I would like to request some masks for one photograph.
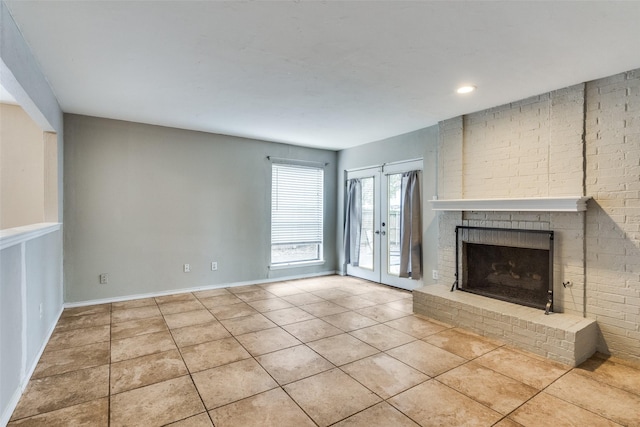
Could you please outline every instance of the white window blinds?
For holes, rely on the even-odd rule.
[[[287,164],[272,163],[271,252],[271,264],[279,264],[322,260],[323,228],[323,181],[324,171],[320,168]]]

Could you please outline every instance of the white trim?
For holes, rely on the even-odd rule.
[[[92,300],[68,303],[64,303],[64,308],[68,308],[81,307],[102,304],[117,302],[134,300],[155,297],[209,290],[252,285],[257,285],[269,283],[324,276],[333,275],[337,273],[334,271],[326,271],[324,272],[314,273],[259,280],[202,286],[183,289],[179,289],[148,293]]]
[[[64,309],[62,305],[54,321],[51,325],[45,339],[42,344],[31,366],[27,372],[27,374],[22,385],[22,392],[26,388],[28,384],[47,345],[56,327]]]
[[[8,425],[11,417],[17,406],[22,395],[22,387],[17,387],[14,392],[10,399],[8,400],[7,405],[0,419],[0,426],[4,426]]]
[[[42,236],[56,231],[60,230],[62,225],[61,223],[38,223],[29,225],[0,230],[0,250],[3,250],[7,248]]]
[[[591,197],[577,196],[573,197],[522,198],[496,199],[460,199],[438,200],[430,200],[433,211],[516,211],[539,212],[582,212],[587,210],[587,202]]]

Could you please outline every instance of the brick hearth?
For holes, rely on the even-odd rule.
[[[595,320],[564,313],[552,313],[546,316],[542,310],[493,299],[461,291],[450,292],[450,287],[436,284],[421,287],[413,291],[414,313],[423,315],[464,328],[480,335],[498,339],[519,348],[571,366],[577,366],[595,353],[598,335],[598,328]]]

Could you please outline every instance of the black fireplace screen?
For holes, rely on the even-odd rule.
[[[553,231],[543,230],[529,230],[459,226],[456,229],[456,280],[454,287],[461,290],[527,306],[545,309],[548,302],[552,301],[553,279]]]

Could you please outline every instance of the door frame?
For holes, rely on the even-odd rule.
[[[389,236],[387,232],[389,223],[388,218],[388,176],[414,170],[420,170],[421,190],[422,195],[422,181],[423,159],[420,158],[367,167],[345,170],[345,190],[348,179],[374,177],[374,228],[375,232],[374,237],[374,270],[350,266],[350,264],[344,264],[344,271],[349,275],[384,284],[411,290],[422,285],[423,281],[406,278],[401,278],[388,272],[388,240]],[[343,214],[343,220],[346,213],[346,210]]]
[[[380,241],[380,232],[378,224],[380,223],[380,190],[379,192],[382,174],[382,166],[376,166],[368,168],[362,168],[352,171],[345,171],[345,190],[349,179],[361,179],[372,178],[374,183],[373,224],[374,231],[371,236],[367,236],[365,232],[362,233],[361,239],[368,238],[372,239],[374,249],[372,262],[373,268],[371,269],[359,266],[355,267],[350,264],[345,264],[345,274],[380,283],[380,256],[376,256],[377,252],[379,255]],[[343,217],[343,221],[346,214],[346,208]]]

